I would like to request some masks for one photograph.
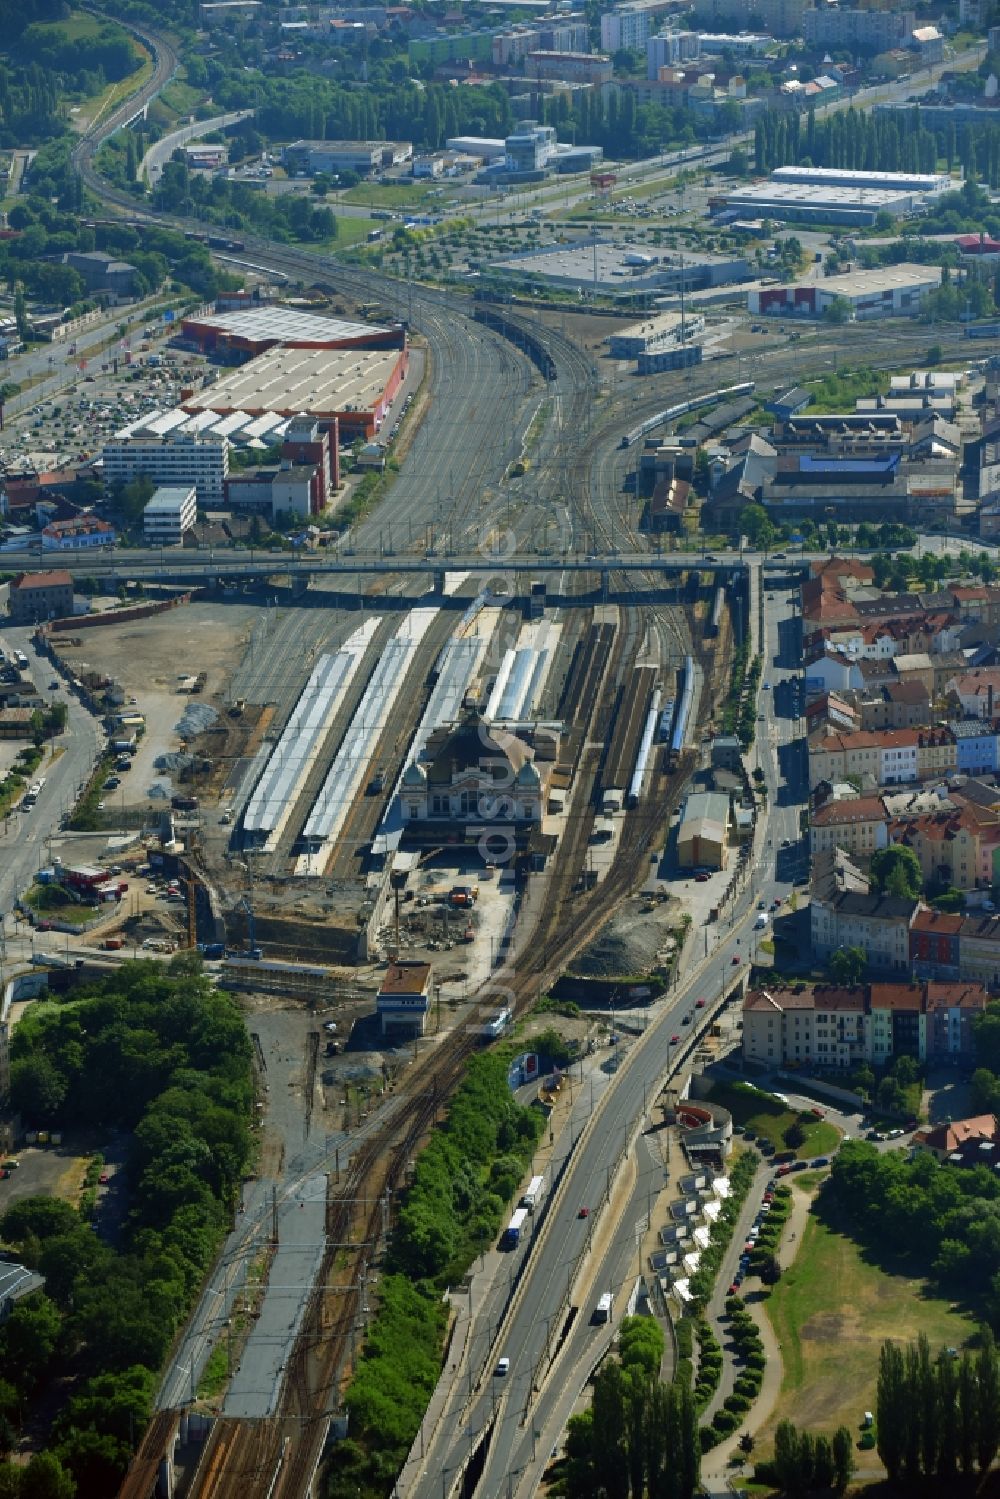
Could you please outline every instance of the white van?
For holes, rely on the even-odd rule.
[[[759,911],[754,922],[754,930],[767,930],[769,919],[767,911]]]

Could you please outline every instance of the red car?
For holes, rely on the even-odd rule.
[[[736,1282],[732,1282],[729,1288],[729,1296],[735,1296],[739,1294],[739,1286]]]
[[[825,1116],[825,1112],[820,1106],[813,1106],[810,1112],[817,1118],[822,1120]]]
[[[786,1163],[778,1167],[777,1174],[779,1176],[785,1176],[790,1173],[792,1168],[790,1164]]]
[[[100,1173],[99,1180],[99,1184],[106,1185],[110,1180],[110,1175],[107,1171]]]
[[[708,882],[710,876],[704,873],[700,873],[695,876],[695,882],[700,883]]]
[[[739,955],[734,955],[732,959],[732,966],[739,966],[740,960]]]
[[[679,1044],[681,1038],[679,1034],[673,1034],[670,1038],[670,1044],[673,1045]]]
[[[699,998],[696,1002],[696,1008],[700,1009],[705,1007],[707,1002],[705,998]]]
[[[579,1209],[578,1216],[579,1219],[585,1219],[589,1217],[589,1207],[583,1206]]]

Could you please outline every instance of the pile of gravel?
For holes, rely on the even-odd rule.
[[[594,941],[576,957],[571,966],[573,972],[583,977],[612,978],[649,974],[663,959],[669,946],[669,932],[672,921],[676,919],[677,908],[668,916],[669,903],[658,905],[650,912],[642,913],[636,903],[615,915]]]
[[[194,765],[195,757],[187,753],[172,752],[157,756],[155,762],[156,769],[164,771],[180,772]]]
[[[175,726],[175,730],[182,739],[190,740],[212,728],[219,717],[218,711],[206,704],[193,702],[188,704],[181,718]]]

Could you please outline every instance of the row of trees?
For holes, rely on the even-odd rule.
[[[877,1389],[876,1430],[878,1451],[891,1482],[935,1479],[943,1485],[954,1481],[958,1472],[967,1477],[977,1470],[986,1474],[1000,1450],[1000,1364],[991,1332],[984,1328],[976,1360],[966,1351],[959,1360],[954,1349],[942,1349],[934,1359],[925,1334],[905,1348],[889,1340],[881,1348]]]
[[[252,1155],[252,1073],[249,1041],[239,1012],[201,973],[199,960],[179,954],[166,970],[147,962],[127,964],[103,982],[26,1014],[13,1038],[10,1099],[26,1122],[128,1132],[131,1141],[124,1176],[129,1206],[118,1248],[107,1244],[69,1203],[50,1198],[26,1198],[0,1218],[1,1239],[45,1277],[45,1290],[21,1301],[0,1329],[0,1414],[12,1424],[44,1397],[59,1409],[49,1444],[82,1496],[114,1494],[148,1414],[157,1372],[215,1254]],[[8,1474],[0,1467],[0,1495]]]
[[[850,1481],[854,1465],[852,1435],[846,1427],[840,1427],[831,1438],[798,1430],[791,1421],[784,1420],[776,1427],[773,1459],[769,1464],[756,1464],[755,1477],[758,1481],[773,1482],[790,1499],[802,1499],[814,1491],[842,1494]]]
[[[699,1485],[700,1461],[697,1414],[688,1379],[665,1384],[659,1379],[664,1339],[658,1323],[650,1318],[625,1318],[621,1327],[618,1358],[607,1361],[594,1378],[592,1407],[569,1420],[566,1442],[566,1455],[561,1487],[568,1499],[589,1499],[600,1494],[609,1499],[691,1499]]]
[[[937,171],[942,160],[950,172],[958,165],[966,178],[980,177],[992,187],[1000,186],[1000,128],[994,124],[939,122],[928,118],[918,106],[906,111],[865,112],[851,108],[818,119],[811,108],[804,117],[798,113],[768,110],[754,124],[754,161],[756,170],[762,174],[783,165],[800,164],[855,170],[929,173]]]

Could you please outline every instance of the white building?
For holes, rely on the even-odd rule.
[[[647,8],[625,4],[601,16],[601,50],[610,53],[623,49],[643,49],[649,37],[653,16]]]
[[[139,427],[118,434],[103,448],[102,468],[105,484],[110,490],[120,483],[127,483],[140,474],[148,476],[158,485],[186,485],[195,487],[199,504],[205,509],[223,505],[225,483],[229,469],[229,446],[226,438],[211,434],[176,432],[161,436],[145,432]]]
[[[195,526],[197,511],[196,489],[192,486],[162,486],[156,490],[144,510],[143,519],[144,538],[147,543],[161,546],[182,544],[184,534]]]

